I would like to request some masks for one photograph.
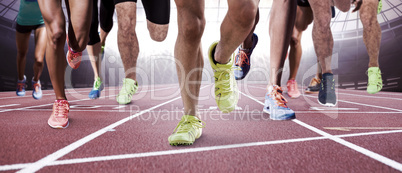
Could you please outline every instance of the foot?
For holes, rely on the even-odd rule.
[[[287,100],[283,97],[281,88],[279,86],[275,85],[274,86],[270,86],[268,87],[268,91],[265,97],[265,101],[263,111],[269,114],[270,114],[270,119],[275,120],[285,120],[294,119],[296,118],[295,113],[294,111],[289,108],[286,104]]]
[[[101,77],[97,77],[95,81],[94,82],[93,87],[88,96],[89,96],[90,99],[96,99],[100,97],[100,94],[103,88],[102,82],[100,78]]]
[[[205,125],[205,122],[201,121],[201,120],[194,116],[188,115],[183,115],[181,120],[177,126],[174,130],[173,134],[170,135],[168,139],[170,145],[176,146],[177,145],[192,145],[195,141],[197,139],[202,135],[202,129]]]
[[[32,82],[33,90],[32,95],[34,99],[41,99],[42,97],[42,93],[40,80],[39,80],[35,82],[32,78]]]
[[[138,84],[135,80],[128,78],[124,78],[123,80],[123,84],[122,88],[119,93],[116,99],[119,104],[129,104],[131,101],[133,95],[137,92],[138,88]]]
[[[368,83],[367,92],[370,94],[374,94],[378,92],[382,89],[383,85],[382,81],[381,72],[379,68],[380,67],[370,67],[368,70]]]
[[[19,96],[25,96],[26,81],[26,77],[24,74],[24,79],[22,80],[18,80],[17,83],[16,95]]]
[[[305,93],[310,94],[317,93],[319,92],[321,80],[318,78],[314,77],[314,79],[313,77],[308,87],[306,88]]]
[[[240,80],[246,77],[250,69],[250,62],[251,64],[250,58],[253,51],[253,50],[258,42],[258,36],[255,34],[253,34],[252,39],[252,47],[248,49],[244,49],[239,47],[237,54],[235,56],[235,61],[234,66],[236,69],[234,72],[235,78],[236,80]]]
[[[294,98],[298,98],[301,94],[299,90],[298,89],[297,82],[294,80],[288,80],[287,85],[287,91],[288,89],[287,93],[289,97]]]
[[[211,66],[214,72],[215,84],[215,98],[217,105],[222,112],[227,113],[233,111],[238,101],[238,90],[236,82],[234,76],[232,67],[233,61],[233,56],[231,57],[229,62],[226,64],[222,64],[215,62],[214,58],[215,50],[216,47],[218,43],[217,41],[213,43],[212,44],[209,49],[209,58]]]
[[[68,64],[71,68],[76,69],[80,66],[82,56],[82,52],[76,52],[72,50],[69,44],[69,41],[67,36],[67,41],[68,51],[66,57],[66,61],[67,59]]]
[[[69,104],[67,100],[55,100],[54,104],[53,105],[53,111],[49,119],[48,120],[48,125],[53,128],[67,128],[69,124],[68,118],[69,108]]]
[[[322,105],[331,107],[336,106],[337,102],[335,90],[335,79],[333,79],[333,74],[329,73],[325,73],[324,75],[323,73],[323,78],[321,82],[318,97],[318,102]]]

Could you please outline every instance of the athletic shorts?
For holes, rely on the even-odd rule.
[[[34,25],[19,25],[17,22],[16,24],[16,31],[20,33],[29,33],[33,30],[37,30],[36,29],[46,26],[44,24]]]
[[[98,15],[98,0],[93,0],[92,20],[91,23],[89,34],[89,40],[88,45],[93,45],[100,42],[100,39],[98,31],[98,26],[100,22],[100,27],[106,32],[110,32],[113,26],[114,5],[112,0],[100,0],[100,8],[99,6],[100,15]],[[98,16],[99,18],[101,20],[98,20]]]
[[[142,0],[142,1],[146,15],[146,18],[151,22],[157,24],[161,24],[161,25],[170,23],[169,22],[170,16],[170,0]],[[115,4],[115,5],[122,2],[137,2],[137,0],[114,0]]]

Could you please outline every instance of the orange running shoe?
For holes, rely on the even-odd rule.
[[[69,104],[67,100],[55,100],[55,101],[53,105],[53,111],[49,119],[48,120],[48,125],[53,128],[67,128],[69,124],[68,117],[69,108]]]
[[[71,68],[76,69],[80,66],[82,56],[82,52],[74,52],[71,48],[69,44],[69,41],[67,36],[67,41],[68,51],[66,56],[66,60]]]

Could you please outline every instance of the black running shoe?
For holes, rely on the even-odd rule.
[[[324,75],[323,73],[323,78],[322,78],[319,90],[318,99],[318,101],[321,105],[326,106],[332,107],[336,105],[337,103],[337,101],[335,91],[335,81],[333,78],[333,74],[329,73],[325,73]]]

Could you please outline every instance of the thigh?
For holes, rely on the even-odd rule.
[[[88,35],[91,23],[92,11],[92,7],[93,1],[91,0],[70,0],[66,1],[66,3],[67,8],[68,7],[70,23],[75,33],[79,32],[88,33],[85,35]]]
[[[311,7],[299,6],[297,7],[297,11],[295,23],[295,28],[300,31],[303,31],[307,29],[308,25],[310,25],[312,23],[313,19],[313,13]]]
[[[149,21],[153,23],[162,25],[167,24],[169,23],[170,15],[170,0],[142,0],[142,1],[146,15],[146,17]]]
[[[22,33],[17,31],[16,34],[16,41],[17,51],[19,52],[26,53],[28,49],[29,45],[29,41],[30,35],[32,33],[28,32]]]
[[[35,30],[35,54],[37,55],[36,57],[40,59],[37,61],[43,61],[46,48],[47,44],[46,45],[47,40],[46,33],[46,28],[44,27],[40,27]]]
[[[59,0],[38,0],[38,1],[42,15],[43,18],[46,25],[46,29],[49,36],[50,35],[61,30],[65,32],[65,19],[64,14],[62,8],[61,1]]]

